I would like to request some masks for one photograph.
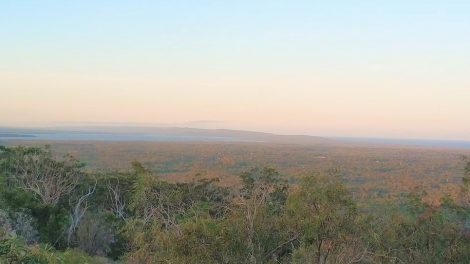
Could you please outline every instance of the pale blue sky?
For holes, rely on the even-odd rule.
[[[445,138],[470,139],[470,11],[470,1],[187,1],[5,1],[0,1],[0,91],[3,95],[0,100],[0,125],[45,125],[80,122],[165,123],[182,123],[200,120],[216,120],[213,126],[287,133],[302,133],[316,135]]]

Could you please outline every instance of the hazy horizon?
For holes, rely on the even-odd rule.
[[[467,32],[470,27],[470,1],[363,1],[359,3],[336,1],[321,2],[305,1],[241,1],[231,2],[209,1],[123,1],[110,2],[84,1],[75,2],[53,1],[1,1],[0,6],[0,126],[30,127],[81,124],[137,124],[233,129],[285,134],[340,137],[413,138],[431,139],[470,140],[470,36]]]
[[[173,132],[181,129],[190,131],[195,130],[219,131],[248,132],[268,134],[283,136],[305,136],[339,140],[344,142],[361,143],[374,143],[394,145],[411,145],[415,144],[423,146],[455,146],[470,147],[470,140],[466,139],[455,139],[416,137],[391,137],[369,136],[346,136],[303,134],[286,134],[255,130],[232,129],[223,127],[215,128],[210,128],[202,126],[190,125],[196,123],[190,122],[191,123],[171,124],[148,124],[126,123],[63,123],[39,126],[0,126],[0,139],[9,138],[8,134],[14,134],[18,133],[27,139],[32,132],[37,139],[48,139],[40,135],[51,132],[53,136],[57,132],[64,132],[63,139],[70,137],[70,140],[77,140],[72,135],[82,135],[92,134],[91,138],[95,135],[102,133],[108,134],[119,133],[132,136],[133,140],[139,141],[151,138],[159,135],[162,131],[155,135],[151,132],[153,128],[160,129],[168,129]],[[180,131],[176,137],[192,136],[190,134],[186,135]],[[100,139],[115,140],[111,135],[108,139],[100,136]],[[216,139],[220,136],[214,135],[208,136]],[[163,135],[166,137],[172,137],[171,133]],[[118,141],[125,141],[125,138],[119,138]],[[145,135],[141,140],[138,135]],[[19,138],[15,136],[9,139]],[[131,129],[131,132],[125,129]],[[68,132],[74,132],[70,135]]]

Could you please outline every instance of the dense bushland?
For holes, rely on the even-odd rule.
[[[71,156],[55,157],[48,148],[0,147],[0,263],[109,263],[113,262],[134,263],[470,263],[470,162],[466,169],[459,200],[454,201],[444,196],[439,206],[425,204],[422,198],[425,192],[416,192],[385,204],[357,205],[334,169],[324,174],[311,174],[294,183],[287,183],[276,170],[269,168],[256,168],[241,174],[239,188],[220,187],[216,179],[198,179],[188,182],[173,183],[160,179],[138,162],[133,162],[130,171],[100,173],[87,171],[85,167]]]

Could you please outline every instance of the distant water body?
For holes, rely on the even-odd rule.
[[[240,141],[235,138],[228,137],[210,136],[174,135],[159,135],[136,133],[110,133],[88,132],[54,132],[32,133],[24,134],[0,133],[0,140],[39,140],[62,141],[180,141],[184,142],[195,141],[206,141],[210,142],[225,141]]]
[[[93,132],[85,131],[48,131],[0,130],[0,141],[5,140],[36,140],[59,141],[140,141],[187,142],[260,142],[245,138],[211,135],[186,135],[182,134],[174,135],[168,134],[134,133]],[[369,144],[402,145],[412,146],[435,147],[466,148],[470,148],[470,141],[436,140],[404,139],[362,138],[339,137],[333,139],[345,142]]]
[[[356,138],[340,137],[342,138],[335,138],[342,141],[357,143],[379,144],[394,145],[420,146],[427,147],[440,147],[461,148],[470,148],[470,141],[452,140],[438,140],[416,139],[399,139],[377,138]]]

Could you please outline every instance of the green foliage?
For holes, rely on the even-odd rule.
[[[167,181],[155,176],[139,162],[133,162],[130,170],[102,173],[84,173],[79,162],[71,158],[60,159],[53,156],[49,149],[19,147],[15,148],[0,147],[0,263],[109,263],[115,261],[130,263],[470,263],[470,208],[467,203],[444,197],[438,207],[424,203],[425,192],[409,193],[402,201],[358,206],[334,169],[328,174],[315,173],[289,185],[281,174],[272,168],[254,168],[240,174],[240,185],[230,188],[222,187],[217,178],[177,182]],[[68,171],[81,179],[52,203],[47,196],[29,191],[15,166],[20,165],[29,168],[30,161],[38,164],[39,171],[51,164],[58,176]],[[468,185],[470,174],[470,162],[465,169],[464,186]],[[73,230],[69,228],[74,220],[77,224]],[[39,234],[39,239],[27,234]],[[67,240],[68,230],[73,238]],[[90,196],[83,196],[91,189]]]
[[[84,253],[77,250],[68,250],[61,252],[54,250],[51,246],[43,245],[27,246],[19,237],[6,240],[0,241],[0,263],[41,264],[103,264],[107,262],[103,259],[93,258]]]
[[[360,252],[345,252],[344,246],[351,245],[362,244],[357,239],[356,232],[358,232],[358,215],[356,207],[352,201],[345,187],[332,177],[314,175],[302,179],[299,188],[290,195],[287,204],[287,213],[285,218],[291,228],[291,232],[298,235],[300,243],[300,248],[294,252],[294,258],[298,261],[325,263],[331,258],[348,254],[356,254]],[[351,258],[355,256],[348,256]]]
[[[101,256],[105,256],[111,251],[111,247],[115,240],[114,232],[115,232],[114,226],[110,224],[110,221],[106,219],[106,215],[102,213],[93,212],[86,215],[79,225],[76,233],[77,241],[77,247],[87,253],[94,256],[98,255]]]
[[[375,215],[374,223],[376,223],[369,231],[366,237],[370,246],[369,250],[372,258],[379,262],[383,262],[390,261],[404,263],[467,263],[470,256],[468,252],[470,246],[468,237],[465,233],[463,224],[469,213],[468,208],[464,208],[447,199],[442,204],[440,207],[435,207],[425,204],[418,199],[419,195],[413,197],[405,201],[401,207],[390,211],[385,215]]]

